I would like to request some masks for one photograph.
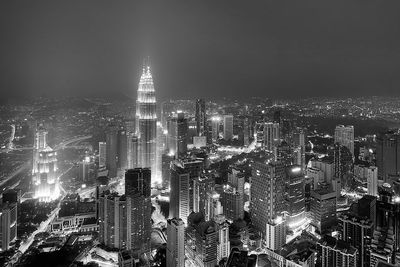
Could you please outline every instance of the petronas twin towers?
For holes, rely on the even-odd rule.
[[[149,64],[145,65],[139,82],[137,95],[136,106],[135,129],[135,133],[138,139],[138,156],[137,163],[138,167],[151,169],[152,177],[152,185],[161,182],[160,172],[159,170],[161,165],[158,161],[157,152],[157,124],[156,103],[155,90],[150,67]]]

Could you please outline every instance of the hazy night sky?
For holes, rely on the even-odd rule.
[[[8,0],[0,3],[0,97],[4,99],[12,95],[32,95],[51,94],[55,95],[100,94],[120,91],[135,97],[144,56],[150,55],[158,98],[233,97],[256,96],[275,97],[375,95],[400,95],[400,1],[196,1],[91,1],[87,0],[73,1]]]

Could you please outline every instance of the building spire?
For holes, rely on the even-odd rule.
[[[143,61],[143,74],[150,74],[150,57],[148,56],[144,58]]]

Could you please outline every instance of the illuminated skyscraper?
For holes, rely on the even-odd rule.
[[[16,241],[17,235],[17,203],[4,203],[0,208],[0,252],[5,251],[11,248],[12,243]]]
[[[300,225],[302,221],[305,217],[305,201],[304,182],[305,180],[303,172],[301,171],[301,167],[297,165],[294,165],[287,168],[286,179],[286,191],[288,204],[287,209],[288,215],[287,221],[289,228],[294,228]]]
[[[204,99],[197,99],[196,102],[196,112],[195,116],[197,127],[197,132],[198,136],[207,136],[208,129],[207,122],[206,110],[205,101]]]
[[[57,198],[59,195],[59,190],[57,178],[57,153],[51,147],[47,145],[47,130],[42,126],[44,125],[39,125],[36,131],[35,136],[33,154],[33,162],[32,175],[35,194],[35,198],[39,198],[40,201],[48,201]]]
[[[267,163],[254,161],[252,164],[251,191],[250,214],[254,228],[261,234],[263,238],[267,238],[267,222],[274,223],[278,217],[281,218],[286,208],[285,193],[285,176],[286,176],[284,164],[279,162]]]
[[[265,149],[272,151],[273,151],[275,147],[279,144],[280,140],[280,132],[279,123],[275,123],[267,122],[269,123],[264,123],[263,131],[264,139],[264,144]]]
[[[335,143],[339,143],[339,144],[344,146],[348,148],[353,156],[354,156],[354,127],[352,126],[337,125],[335,129],[335,134],[334,139],[335,137]]]
[[[125,172],[125,193],[127,200],[127,220],[128,224],[127,231],[127,249],[139,249],[143,252],[148,252],[150,248],[151,226],[152,228],[151,219],[152,208],[151,201],[151,171],[148,169],[137,168],[135,169],[130,169]]]
[[[157,126],[156,103],[155,91],[150,66],[146,65],[143,70],[138,87],[136,106],[136,135],[138,138],[138,166],[142,168],[150,168],[152,173],[152,184],[160,183],[162,178],[156,175],[160,173],[158,169],[156,157],[157,149]]]
[[[99,167],[107,166],[106,165],[106,143],[104,142],[99,142]]]
[[[400,133],[391,131],[389,132],[378,135],[377,140],[376,160],[376,164],[378,168],[378,179],[388,183],[388,175],[396,175],[400,174]]]
[[[167,250],[166,254],[167,262],[167,266],[176,267],[185,267],[185,255],[184,251],[185,237],[185,223],[180,219],[174,218],[167,221]]]
[[[223,131],[224,139],[227,140],[231,140],[233,136],[233,115],[224,115],[223,120]]]
[[[168,154],[176,157],[174,158],[178,158],[186,155],[187,150],[188,130],[188,120],[184,117],[184,113],[181,112],[176,115],[178,116],[168,120]]]
[[[179,161],[180,160],[176,160],[171,163],[171,170],[170,185],[171,189],[170,194],[169,217],[172,218],[178,218],[182,219],[185,224],[187,223],[187,218],[190,213],[189,204],[190,203],[189,196],[189,192],[190,174],[188,170],[184,168],[183,162]]]

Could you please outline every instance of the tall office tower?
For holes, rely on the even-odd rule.
[[[196,213],[191,213],[188,219],[188,226],[186,229],[186,250],[188,259],[194,266],[209,267],[213,267],[217,265],[218,245],[218,234],[216,228],[216,223],[213,221],[204,221],[204,217],[202,217],[202,214]]]
[[[394,196],[392,187],[389,184],[385,183],[379,189],[379,197],[376,204],[376,225],[374,235],[371,246],[372,247],[371,258],[373,253],[377,258],[379,255],[383,258],[387,258],[389,263],[395,263],[396,254],[399,250],[400,246],[400,202]],[[372,258],[371,263],[372,265]]]
[[[230,250],[229,229],[229,225],[222,214],[214,218],[214,220],[216,224],[216,230],[218,234],[217,256],[217,264],[221,260],[229,257]]]
[[[205,145],[206,147],[207,137],[206,135],[202,136],[198,136],[197,131],[197,122],[193,119],[195,118],[190,118],[188,121],[188,125],[187,140],[188,144],[194,144],[194,138],[196,138],[196,136],[199,140],[203,140],[205,141]]]
[[[296,131],[293,135],[293,146],[294,160],[294,164],[302,166],[301,167],[303,172],[306,164],[305,159],[305,134],[303,129],[299,128],[298,127]]]
[[[369,248],[374,226],[372,221],[368,218],[362,217],[357,214],[342,214],[338,217],[341,231],[340,239],[347,242],[358,250],[358,266],[362,267],[365,266],[369,266],[370,261]]]
[[[266,223],[274,221],[279,215],[280,217],[282,213],[286,208],[286,203],[284,199],[285,168],[284,164],[277,162],[272,163],[256,162],[258,161],[252,163],[251,191],[250,213],[251,219],[255,229],[260,233],[263,238],[266,238]]]
[[[330,229],[336,222],[336,192],[326,188],[322,188],[312,191],[311,194],[310,212],[311,214],[311,225],[316,228],[316,232],[323,234],[327,233]]]
[[[136,106],[136,135],[138,138],[138,145],[139,151],[138,166],[142,168],[151,168],[152,184],[156,184],[161,183],[161,177],[157,177],[157,174],[161,172],[157,169],[162,166],[157,166],[156,156],[157,146],[157,131],[156,125],[157,121],[156,108],[156,101],[154,85],[152,75],[149,66],[144,66],[138,87]]]
[[[226,217],[226,219],[232,222],[238,219],[243,219],[244,213],[244,205],[243,194],[240,194],[236,189],[236,188],[229,185],[225,185],[221,194],[221,201],[223,209],[223,212]]]
[[[127,198],[127,217],[128,225],[127,230],[128,234],[127,241],[127,249],[141,249],[142,252],[146,252],[150,251],[150,244],[151,230],[152,226],[151,221],[152,208],[151,201],[151,170],[147,168],[137,168],[135,169],[130,169],[125,172],[125,194]]]
[[[194,193],[194,180],[197,178],[202,176],[205,166],[205,164],[204,159],[200,158],[188,158],[180,160],[184,168],[189,174],[189,179],[190,177],[189,184],[189,196],[190,200],[189,205],[189,209],[190,211],[194,210],[194,201],[193,197]]]
[[[378,135],[377,140],[376,158],[376,162],[378,169],[378,179],[388,183],[388,175],[396,175],[400,174],[400,134],[397,132],[388,132],[383,134]]]
[[[256,146],[259,147],[263,147],[264,145],[264,123],[262,122],[257,122],[254,127],[255,136],[256,140]]]
[[[128,139],[128,135],[126,130],[124,129],[120,129],[118,132],[118,150],[117,154],[118,160],[118,168],[122,170],[125,170],[127,167],[127,158],[128,152],[127,153],[128,146],[128,142],[127,144]]]
[[[127,245],[127,202],[125,196],[120,196],[116,193],[104,192],[99,198],[99,238],[100,242],[110,248],[126,249]]]
[[[176,108],[174,104],[171,100],[169,100],[161,103],[161,124],[164,129],[168,128],[167,127],[167,122],[168,118],[172,116],[172,112],[177,109]]]
[[[377,196],[378,194],[378,168],[374,166],[370,166],[367,171],[367,186],[368,192],[367,190],[368,195]]]
[[[269,123],[264,123],[263,131],[264,139],[264,144],[263,144],[265,148],[266,149],[270,151],[274,151],[274,148],[279,144],[280,140],[280,130],[279,125],[278,123],[274,123],[268,122]]]
[[[177,158],[186,156],[187,150],[188,128],[188,124],[187,120],[184,116],[184,113],[178,113],[177,117],[168,120],[168,153],[175,156]]]
[[[233,137],[233,115],[224,115],[223,118],[223,132],[224,140],[231,140]]]
[[[183,162],[176,160],[171,163],[170,188],[169,218],[178,218],[182,219],[185,224],[187,224],[187,218],[190,212],[189,205],[190,202],[189,197],[189,193],[190,175],[187,169],[184,168]]]
[[[0,218],[0,235],[1,233],[0,240],[0,251],[5,251],[10,249],[12,245],[17,239],[17,203],[3,203],[1,207]]]
[[[215,182],[213,178],[209,175],[202,175],[193,179],[193,211],[197,213],[202,213],[204,216],[205,212],[205,209],[207,192],[212,191],[214,190]]]
[[[128,133],[127,138],[127,168],[129,169],[133,169],[138,167],[138,156],[139,158],[138,151],[138,140],[137,136],[134,135],[134,133]]]
[[[211,133],[212,141],[214,141],[218,140],[219,136],[220,121],[221,121],[220,117],[212,117],[211,120],[211,126],[212,130]]]
[[[99,165],[100,169],[101,167],[105,167],[106,165],[106,142],[99,142]]]
[[[217,216],[223,214],[223,208],[220,199],[220,195],[218,192],[214,191],[210,191],[206,193],[205,207],[205,211],[204,216],[206,221],[212,220]]]
[[[197,135],[200,136],[207,136],[208,129],[207,122],[207,118],[205,100],[203,99],[197,99],[196,102],[196,110],[195,117],[197,129]]]
[[[250,123],[248,118],[244,118],[243,123],[243,144],[244,146],[248,146],[250,143]]]
[[[81,161],[78,164],[78,179],[83,182],[88,182],[88,181],[93,179],[94,177],[94,162],[91,162],[91,160],[89,156],[85,156],[85,158]]]
[[[167,266],[176,267],[185,267],[185,223],[180,219],[175,218],[167,220],[167,241],[166,260]]]
[[[265,243],[267,248],[273,251],[279,251],[286,242],[286,222],[281,218],[283,217],[279,216],[274,219],[267,222],[266,224],[266,228]]]
[[[113,125],[107,128],[106,133],[106,168],[108,169],[110,178],[111,177],[116,177],[117,175],[118,163],[118,127]]]
[[[296,228],[302,223],[305,218],[305,197],[304,186],[305,178],[300,166],[296,165],[292,165],[286,169],[286,190],[288,206],[286,211],[288,212],[287,225],[291,228]]]
[[[334,142],[344,146],[348,148],[352,155],[354,156],[354,128],[355,127],[351,126],[338,125],[335,129],[334,138]]]
[[[32,179],[35,194],[33,195],[40,201],[48,201],[56,199],[60,195],[57,176],[57,152],[52,149],[47,143],[47,131],[43,125],[38,125],[35,135],[33,154]]]
[[[233,187],[234,187],[239,194],[244,195],[244,191],[245,175],[243,172],[238,169],[234,167],[233,167],[228,170],[228,183]]]
[[[286,166],[294,165],[293,164],[293,160],[294,160],[293,156],[293,152],[291,147],[290,146],[287,142],[283,141],[276,147],[275,148],[275,157],[276,161],[280,161],[281,162]]]
[[[352,171],[352,166],[353,162],[352,155],[347,147],[341,145],[337,143],[334,146],[334,151],[333,149],[334,157],[334,177],[336,178],[343,179],[351,175]]]
[[[318,266],[325,267],[357,267],[358,265],[357,258],[358,250],[352,246],[348,243],[341,240],[338,240],[333,237],[326,235],[322,239],[318,241],[317,245],[319,254],[319,258],[320,262],[319,262]]]

